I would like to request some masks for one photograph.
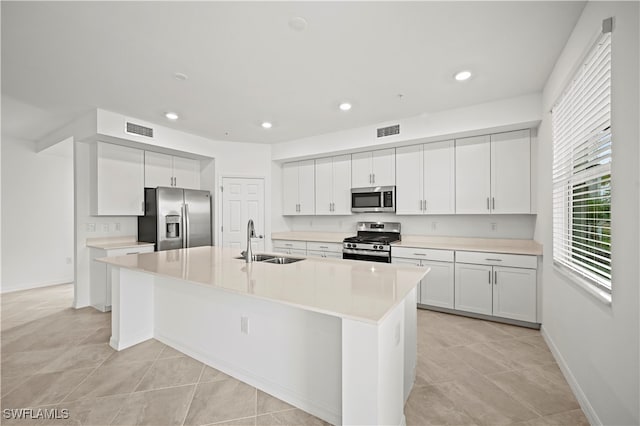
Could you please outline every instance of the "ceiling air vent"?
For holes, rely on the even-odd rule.
[[[148,127],[136,124],[130,122],[126,122],[126,133],[138,135],[146,137],[153,138],[154,130],[153,128]]]
[[[379,138],[388,136],[397,135],[400,133],[400,126],[398,125],[392,125],[394,126],[390,126],[382,128],[378,128],[377,131],[377,137]]]

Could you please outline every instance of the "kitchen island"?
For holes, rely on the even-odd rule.
[[[408,266],[310,257],[298,262],[284,265],[261,262],[245,263],[234,249],[207,246],[100,259],[111,268],[112,290],[112,335],[110,343],[117,351],[154,338],[200,361],[279,398],[333,424],[404,424],[403,408],[415,378],[416,350],[416,286],[429,270]]]

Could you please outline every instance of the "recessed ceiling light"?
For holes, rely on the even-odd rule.
[[[179,72],[174,73],[174,75],[175,80],[184,81],[188,79],[188,77],[186,74]]]
[[[307,21],[303,18],[298,16],[299,17],[292,17],[289,21],[289,27],[293,30],[298,32],[302,32],[306,29],[308,25]]]
[[[352,106],[351,104],[347,102],[344,102],[339,105],[340,110],[345,111],[351,110]]]
[[[455,74],[454,78],[458,81],[463,81],[468,80],[471,76],[472,75],[470,71],[464,70],[466,71],[461,71]]]
[[[165,117],[170,120],[177,120],[179,117],[177,113],[173,112],[167,112],[166,114],[165,112]]]
[[[261,125],[263,128],[268,129],[272,128],[272,123],[264,121]]]

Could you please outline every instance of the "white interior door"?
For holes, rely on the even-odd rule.
[[[252,239],[252,250],[264,251],[265,218],[264,205],[264,180],[260,178],[238,178],[224,177],[223,181],[222,204],[222,246],[227,247],[237,248],[241,251],[246,249],[247,225],[249,219],[253,220],[257,238]]]

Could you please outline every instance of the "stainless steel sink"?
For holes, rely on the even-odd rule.
[[[272,255],[260,254],[256,254],[252,256],[253,261],[258,262],[265,261],[276,258],[276,256]],[[238,256],[240,257],[236,257],[236,259],[243,259],[244,261],[245,257],[243,256]]]
[[[288,264],[293,263],[304,260],[303,258],[282,257],[273,257],[273,258],[265,260],[264,259],[264,263],[283,264]]]

